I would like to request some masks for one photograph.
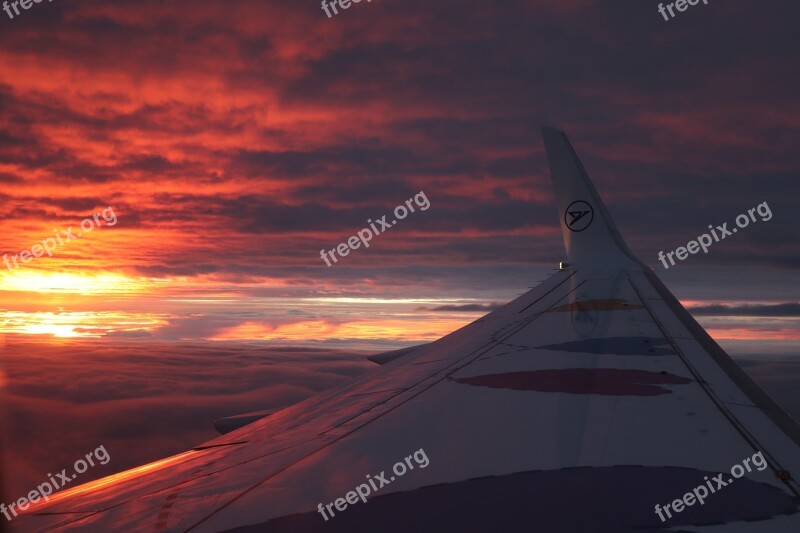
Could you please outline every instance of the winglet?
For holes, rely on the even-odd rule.
[[[633,254],[623,240],[610,215],[593,185],[565,134],[558,129],[547,127],[542,129],[546,152],[560,216],[561,229],[569,264],[575,267],[627,263],[643,264]]]

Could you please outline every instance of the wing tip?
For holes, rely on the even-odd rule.
[[[564,130],[548,125],[541,127],[545,150],[561,218],[560,222],[564,243],[570,263],[589,265],[606,264],[632,261],[637,264],[641,264],[624,242],[611,216],[589,177]]]

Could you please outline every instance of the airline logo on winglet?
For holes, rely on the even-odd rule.
[[[575,232],[579,232],[584,230],[593,222],[593,209],[591,205],[584,201],[574,201],[567,208],[564,217],[565,223],[568,229]]]

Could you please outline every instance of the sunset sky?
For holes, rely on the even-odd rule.
[[[665,22],[652,1],[364,1],[329,19],[317,1],[54,1],[35,4],[12,19],[0,10],[0,253],[10,257],[71,229],[76,238],[17,267],[0,264],[0,349],[6,348],[6,383],[14,436],[8,451],[34,447],[56,412],[89,421],[95,408],[113,419],[105,400],[148,396],[127,394],[121,374],[106,388],[95,386],[124,359],[128,378],[157,353],[180,358],[180,368],[193,368],[192,356],[234,361],[259,353],[277,366],[324,365],[317,376],[298,375],[246,387],[297,387],[224,405],[232,412],[209,413],[193,391],[156,386],[152,396],[193,408],[193,422],[267,404],[287,404],[369,368],[362,354],[434,340],[514,298],[549,275],[564,255],[539,127],[548,123],[566,130],[629,245],[727,350],[798,359],[800,146],[800,6],[787,0],[708,2]],[[670,251],[765,201],[773,215],[665,271],[655,256]],[[416,212],[328,268],[319,256],[423,190],[431,208]],[[14,487],[22,490],[50,468],[44,446],[11,471]],[[106,429],[91,428],[58,454],[66,462],[95,447]],[[111,464],[115,468],[198,443],[175,438],[169,444]],[[54,387],[69,389],[50,398],[41,380],[60,372]],[[77,236],[82,220],[100,213],[94,228]],[[141,401],[128,409],[144,421]]]

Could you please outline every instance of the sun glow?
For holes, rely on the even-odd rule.
[[[168,324],[167,316],[141,313],[113,312],[31,312],[7,311],[0,309],[0,332],[33,335],[49,335],[60,338],[81,337],[103,337],[110,334],[131,334],[145,335]]]
[[[12,272],[0,272],[0,291],[7,291],[44,293],[105,294],[134,293],[143,291],[147,285],[146,280],[128,277],[124,275],[111,273],[91,274],[86,274],[34,271],[16,271]]]

